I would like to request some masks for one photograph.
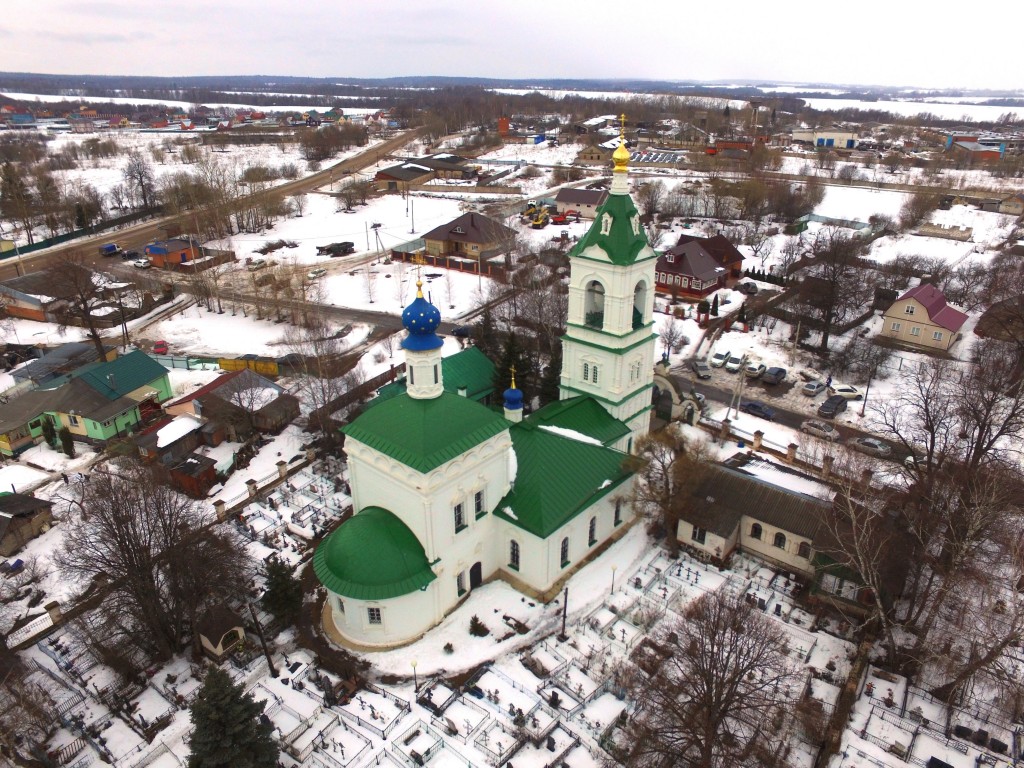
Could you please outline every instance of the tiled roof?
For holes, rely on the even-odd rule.
[[[714,280],[727,270],[722,264],[705,249],[699,240],[695,240],[685,243],[679,244],[662,254],[657,263],[656,272],[667,272],[706,282]]]
[[[622,422],[612,416],[593,398],[586,396],[579,396],[550,403],[528,417],[527,421],[540,425],[557,427],[576,431],[598,440],[606,446],[630,433],[630,429]]]
[[[424,240],[444,241],[479,244],[486,244],[499,242],[506,238],[515,235],[514,231],[499,222],[477,213],[469,212],[460,216],[453,221],[438,227],[423,235]]]
[[[427,473],[508,428],[510,424],[502,416],[479,403],[445,391],[438,397],[430,399],[415,399],[406,395],[394,397],[367,410],[342,430],[349,438],[357,440],[422,473]]]
[[[394,513],[379,507],[367,507],[341,525],[318,546],[313,556],[313,566],[318,579],[331,591],[341,596],[362,600],[377,600],[397,597],[424,588],[436,578],[428,562],[423,548],[413,532]]]
[[[556,197],[556,202],[572,205],[593,205],[598,206],[604,203],[608,196],[607,190],[599,190],[581,189],[568,187],[559,190]]]
[[[720,265],[729,268],[737,267],[742,264],[743,256],[727,238],[722,235],[716,235],[709,238],[705,238],[683,234],[678,239],[676,248],[691,242],[695,242]]]
[[[242,373],[245,369],[226,373],[218,377],[211,382],[174,401],[164,405],[165,408],[190,402],[214,391]]]
[[[821,499],[787,490],[738,470],[716,465],[709,465],[705,476],[692,495],[692,502],[682,516],[685,521],[724,537],[731,536],[743,515],[748,515],[758,520],[796,535],[813,539],[819,530],[824,513],[828,510],[829,504]]]
[[[608,494],[613,492],[632,476],[622,467],[625,454],[602,446],[573,439],[541,428],[530,420],[513,425],[510,431],[517,460],[517,474],[512,489],[497,505],[493,514],[539,537],[547,537],[577,515]]]
[[[908,291],[898,298],[897,302],[913,299],[923,306],[932,323],[951,331],[957,331],[968,318],[968,315],[948,305],[944,296],[937,288],[928,283],[923,283]]]

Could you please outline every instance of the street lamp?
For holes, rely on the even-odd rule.
[[[417,666],[417,661],[414,659],[410,661],[414,674],[414,690],[418,695],[418,678],[416,670]]]
[[[615,589],[615,577],[617,566],[613,564],[611,568],[612,573],[612,577],[611,594],[614,595]]]

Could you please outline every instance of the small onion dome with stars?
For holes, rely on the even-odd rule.
[[[511,384],[509,388],[505,390],[503,394],[504,402],[503,406],[506,410],[515,411],[523,409],[524,396],[522,391],[516,387],[515,377],[513,373],[511,380]]]
[[[402,322],[408,333],[407,337],[401,343],[403,349],[410,351],[427,351],[441,347],[444,343],[435,333],[441,321],[441,314],[437,308],[424,298],[421,281],[417,279],[417,295],[415,299],[402,313]]]

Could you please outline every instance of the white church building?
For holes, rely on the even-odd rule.
[[[496,576],[541,593],[548,591],[613,535],[633,515],[626,498],[634,478],[622,465],[636,438],[648,432],[654,363],[653,294],[656,255],[647,243],[626,181],[629,152],[622,146],[614,154],[615,168],[610,193],[589,231],[570,254],[569,321],[563,347],[560,399],[523,419],[523,396],[512,381],[500,412],[458,392],[446,391],[438,328],[441,313],[419,293],[403,313],[407,370],[404,393],[372,404],[344,430],[355,515],[328,536],[314,552],[313,568],[329,595],[326,618],[343,638],[361,646],[388,647],[410,642],[437,624],[477,586]]]

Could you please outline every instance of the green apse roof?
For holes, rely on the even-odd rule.
[[[639,214],[629,194],[610,194],[603,205],[597,209],[594,222],[586,234],[570,253],[570,257],[579,256],[589,247],[596,245],[602,248],[612,263],[623,266],[634,263],[647,243],[643,228],[639,224]],[[610,215],[612,221],[608,234],[602,234],[604,227],[604,214]],[[633,229],[634,216],[637,223],[637,233]]]
[[[429,472],[510,427],[503,416],[481,404],[467,398],[446,392],[437,397],[429,399],[415,399],[406,395],[389,399],[367,410],[342,430],[347,435],[422,473]]]
[[[413,532],[394,514],[380,507],[367,507],[339,527],[318,546],[313,557],[313,568],[321,583],[334,593],[354,599],[371,600],[394,598],[424,588],[436,578],[428,562],[423,548]]]
[[[545,430],[532,420],[514,424],[510,431],[517,459],[517,474],[512,490],[499,502],[494,514],[539,537],[546,537],[598,500],[614,490],[631,476],[623,467],[625,454],[603,446],[578,440]]]
[[[481,402],[494,392],[493,382],[495,367],[494,363],[476,347],[468,347],[467,349],[442,359],[442,372],[444,391],[457,394],[459,387],[466,387],[468,398]],[[390,383],[380,388],[376,397],[369,403],[371,407],[406,391],[406,380],[402,379]]]
[[[585,396],[577,396],[565,400],[553,401],[530,416],[528,420],[538,425],[554,426],[575,431],[596,439],[606,446],[629,434],[631,430],[624,423],[612,416],[593,398]]]

